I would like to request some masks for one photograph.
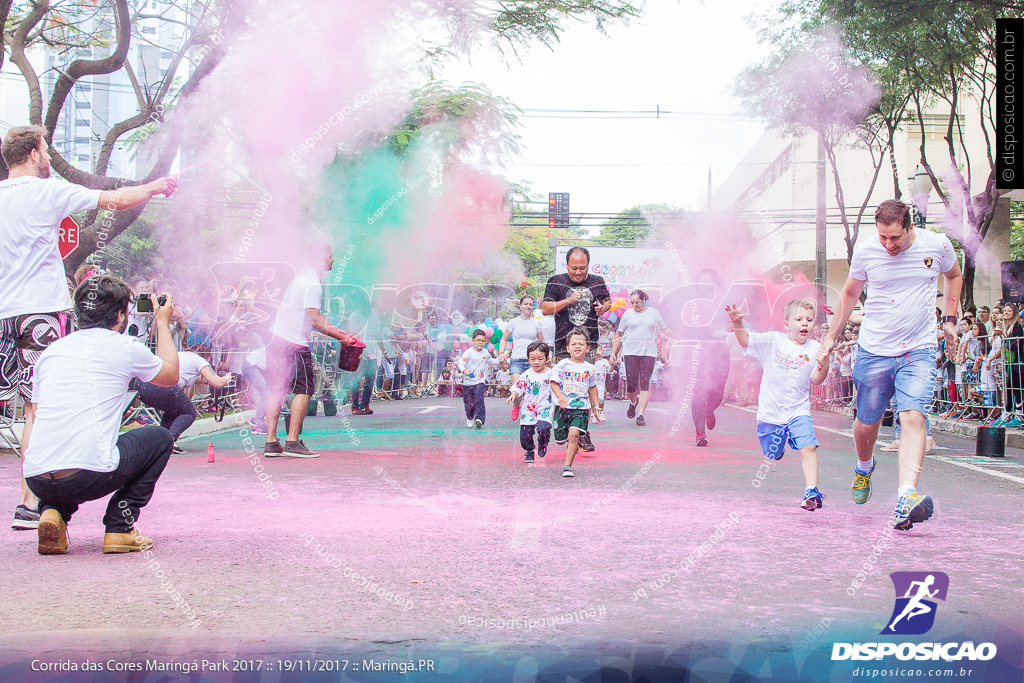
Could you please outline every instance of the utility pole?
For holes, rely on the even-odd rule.
[[[824,291],[827,284],[826,259],[826,158],[823,134],[819,131],[817,148],[816,207],[815,254],[815,285],[822,288],[818,291]]]

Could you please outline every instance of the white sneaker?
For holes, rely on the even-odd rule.
[[[932,451],[936,445],[936,442],[929,434],[926,439],[926,447],[925,452],[928,453]]]
[[[475,422],[471,419],[467,419],[466,424],[467,428],[472,428],[475,426]]]
[[[569,466],[564,466],[561,475],[563,477],[574,477],[575,473],[573,469]]]
[[[880,451],[891,452],[895,452],[899,450],[900,442],[899,440],[894,440],[893,442],[885,446],[881,447]]]

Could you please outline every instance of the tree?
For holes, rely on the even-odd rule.
[[[0,0],[0,67],[7,55],[20,71],[30,93],[29,123],[46,125],[49,143],[72,88],[80,79],[124,71],[132,84],[137,101],[137,113],[112,125],[105,134],[98,158],[90,169],[78,168],[56,150],[52,151],[54,170],[67,180],[92,188],[109,189],[146,182],[168,173],[178,155],[187,129],[202,128],[201,113],[191,111],[190,98],[221,63],[230,47],[252,31],[252,5],[231,0],[162,0],[161,4],[184,14],[184,22],[172,18],[168,12],[147,15],[144,2],[137,11],[125,0]],[[566,19],[593,22],[600,31],[611,20],[627,20],[640,14],[628,0],[577,0],[555,3],[548,0],[519,0],[510,4],[468,10],[451,6],[415,6],[411,13],[431,12],[451,29],[453,43],[463,46],[484,37],[500,48],[518,49],[536,40],[550,47],[559,40]],[[126,58],[132,45],[147,41],[136,20],[144,18],[159,23],[158,32],[169,23],[183,26],[183,36],[178,49],[174,50],[164,76],[149,80],[145,74],[136,73]],[[156,129],[155,162],[146,177],[138,180],[110,175],[109,160],[117,141],[146,125]],[[144,212],[145,203],[131,210],[113,213],[105,211],[90,212],[81,233],[81,245],[66,263],[70,271],[99,248],[112,241]],[[78,49],[106,50],[106,54],[97,59],[75,58],[61,72],[47,103],[38,76],[28,59],[29,50],[44,47],[64,55],[74,55]],[[184,82],[175,82],[176,75],[189,62],[192,68]],[[423,58],[437,57],[443,50],[424,53]],[[250,83],[234,83],[238,90],[254,86]],[[477,26],[488,27],[478,35]]]
[[[648,239],[659,239],[663,237],[664,231],[660,224],[662,220],[676,220],[682,218],[683,212],[679,209],[663,204],[647,204],[635,206],[622,211],[613,218],[602,223],[598,239],[603,240],[612,240],[613,246],[629,246],[636,245]]]
[[[883,165],[892,152],[894,134],[907,103],[898,104],[898,98],[883,98],[878,84],[879,76],[852,56],[838,36],[811,22],[808,29],[760,65],[746,71],[741,77],[737,89],[750,109],[767,119],[771,127],[789,135],[816,134],[831,170],[834,193],[845,234],[848,263],[852,260],[853,251],[868,203]],[[871,155],[873,172],[869,188],[852,219],[847,210],[846,195],[838,162],[838,152],[846,145],[864,149]]]
[[[964,275],[961,300],[964,307],[973,306],[977,254],[989,230],[1001,192],[996,187],[994,144],[995,112],[992,104],[995,88],[995,16],[1024,17],[1024,2],[993,2],[972,0],[810,0],[788,4],[788,12],[804,19],[806,25],[831,23],[842,29],[844,38],[864,62],[885,66],[892,74],[890,86],[895,103],[907,96],[911,119],[921,133],[920,160],[946,210],[946,221],[951,227],[967,223],[967,233],[960,236],[964,252]],[[939,102],[947,108],[942,168],[949,162],[950,172],[943,175],[927,153],[925,111]],[[971,159],[964,143],[960,112],[965,103],[975,103],[985,143],[985,159]],[[972,195],[975,179],[983,179],[982,190]]]

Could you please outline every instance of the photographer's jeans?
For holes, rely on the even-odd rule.
[[[114,494],[109,500],[103,522],[107,533],[128,533],[138,520],[141,508],[148,504],[152,497],[156,482],[162,473],[171,455],[173,440],[165,428],[153,425],[135,429],[121,435],[116,443],[121,458],[116,469],[110,472],[99,472],[84,470],[60,479],[51,479],[45,474],[26,478],[27,486],[40,500],[40,512],[55,508],[68,523],[80,504]]]

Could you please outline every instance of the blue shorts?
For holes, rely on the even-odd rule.
[[[757,435],[765,457],[771,460],[778,460],[783,457],[787,441],[792,449],[799,450],[808,446],[820,446],[815,434],[811,417],[803,415],[794,418],[784,425],[777,425],[761,422],[757,422]]]
[[[509,369],[510,374],[521,374],[531,367],[530,366],[528,359],[511,359]]]
[[[857,390],[857,419],[863,424],[873,424],[880,421],[891,399],[895,396],[896,412],[902,412],[914,410],[926,415],[931,404],[934,388],[936,347],[927,347],[892,357],[874,355],[858,347],[857,362],[854,367],[853,380]]]
[[[984,401],[983,407],[995,407],[996,393],[995,391],[983,391],[979,393],[981,393],[983,397]]]

